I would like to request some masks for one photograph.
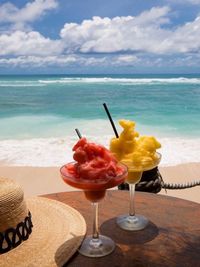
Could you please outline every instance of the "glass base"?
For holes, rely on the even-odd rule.
[[[147,226],[149,222],[147,218],[141,215],[129,216],[131,215],[122,215],[117,218],[117,223],[119,227],[125,230],[134,231],[142,230],[143,229]]]
[[[115,244],[113,240],[111,238],[101,235],[99,235],[99,239],[93,239],[92,236],[87,236],[84,240],[80,248],[79,249],[79,253],[85,256],[90,257],[102,257],[112,253],[115,248]]]

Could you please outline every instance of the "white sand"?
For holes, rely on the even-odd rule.
[[[58,167],[24,167],[6,166],[2,163],[0,166],[0,177],[4,177],[11,178],[17,181],[23,188],[26,196],[38,195],[52,193],[68,191],[76,190],[63,182],[60,176]],[[183,183],[191,181],[200,179],[200,163],[189,163],[175,166],[167,167],[160,167],[159,169],[165,182],[170,183]],[[200,186],[197,186],[189,189],[177,190],[167,190],[167,195],[181,198],[193,201],[200,203]],[[165,190],[163,190],[158,194],[162,194],[166,195]]]
[[[175,166],[159,168],[161,174],[163,178],[164,182],[169,183],[188,183],[188,182],[200,180],[200,163],[190,163],[186,164],[183,164]],[[188,189],[174,190],[167,190],[167,195],[185,199],[196,202],[200,203],[200,186],[196,186]],[[160,194],[162,194],[166,195],[165,190],[161,190]]]

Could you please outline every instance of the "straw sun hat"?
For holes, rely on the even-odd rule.
[[[80,213],[69,206],[57,201],[39,197],[30,198],[25,201],[23,191],[20,186],[13,181],[5,178],[0,178],[0,267],[45,267],[62,266],[73,255],[80,245],[86,233],[86,225],[85,221]]]

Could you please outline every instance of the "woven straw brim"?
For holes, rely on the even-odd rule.
[[[34,197],[26,200],[28,208],[31,212],[33,225],[32,232],[28,240],[24,241],[21,245],[4,254],[0,255],[0,266],[5,267],[45,267],[62,266],[76,252],[84,237],[86,232],[86,224],[84,219],[78,211],[69,206],[57,201],[39,197]]]

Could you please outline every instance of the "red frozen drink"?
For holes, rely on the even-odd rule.
[[[109,150],[102,146],[92,143],[87,142],[86,138],[81,138],[73,148],[74,153],[73,157],[75,161],[64,165],[61,169],[61,174],[64,181],[68,184],[76,188],[83,189],[85,194],[86,198],[92,202],[97,202],[103,198],[105,194],[106,189],[114,187],[122,183],[126,177],[127,170],[125,166],[117,162],[117,161],[114,157]]]

